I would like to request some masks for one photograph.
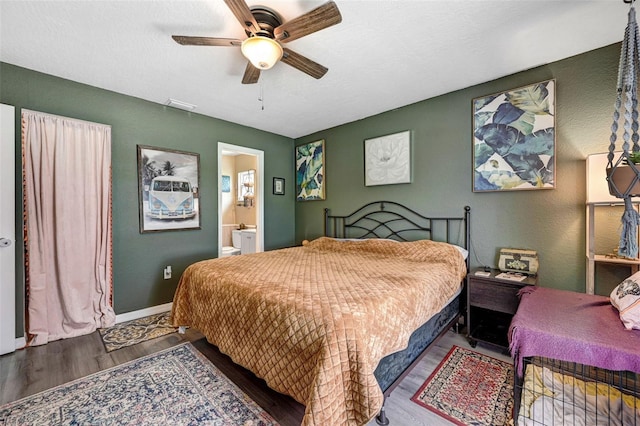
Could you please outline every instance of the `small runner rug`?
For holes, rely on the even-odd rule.
[[[458,425],[489,425],[493,426],[509,424],[512,418],[513,396],[513,368],[510,363],[463,348],[454,346],[432,374],[413,397],[412,401],[428,409],[442,417]]]
[[[175,332],[176,328],[171,325],[170,318],[170,311],[161,313],[117,324],[112,327],[99,329],[106,351],[109,352],[159,337]]]
[[[273,419],[224,375],[189,342],[36,394],[0,407],[0,425],[59,425],[63,424],[88,425],[228,425],[259,426],[278,425]]]

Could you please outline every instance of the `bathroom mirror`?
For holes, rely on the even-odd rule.
[[[255,170],[250,169],[246,171],[242,171],[238,173],[237,187],[237,204],[242,206],[249,207],[253,206],[254,194],[255,174]]]

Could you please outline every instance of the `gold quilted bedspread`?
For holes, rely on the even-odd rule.
[[[189,266],[181,277],[173,303],[173,324],[193,327],[201,332],[224,353],[265,380],[272,389],[291,396],[306,406],[303,425],[363,425],[379,412],[384,396],[373,373],[381,358],[389,354],[405,348],[412,332],[445,306],[447,301],[456,293],[466,272],[464,260],[457,249],[451,245],[425,240],[401,243],[385,240],[341,241],[323,237],[299,247],[202,261]]]

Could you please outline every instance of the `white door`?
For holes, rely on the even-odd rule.
[[[1,202],[0,215],[0,355],[14,351],[16,342],[15,332],[15,203],[15,110],[13,106],[0,104],[0,198]]]

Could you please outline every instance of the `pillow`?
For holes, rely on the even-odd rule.
[[[453,244],[452,244],[463,256],[465,260],[466,260],[469,254],[468,250],[460,246]]]
[[[360,242],[374,239],[378,240],[382,240],[396,242],[400,242],[400,241],[389,238],[333,238],[334,240],[339,241],[353,241]]]
[[[618,309],[620,317],[626,329],[640,329],[640,272],[638,272],[626,279],[615,288],[613,290],[610,296],[611,303]]]
[[[464,248],[460,246],[454,244],[450,244],[453,246],[460,252],[465,260],[467,259],[469,252]],[[341,241],[365,241],[368,239],[354,238],[333,238],[334,240]],[[387,241],[400,242],[400,241],[388,238],[378,238],[378,240],[383,240]]]

